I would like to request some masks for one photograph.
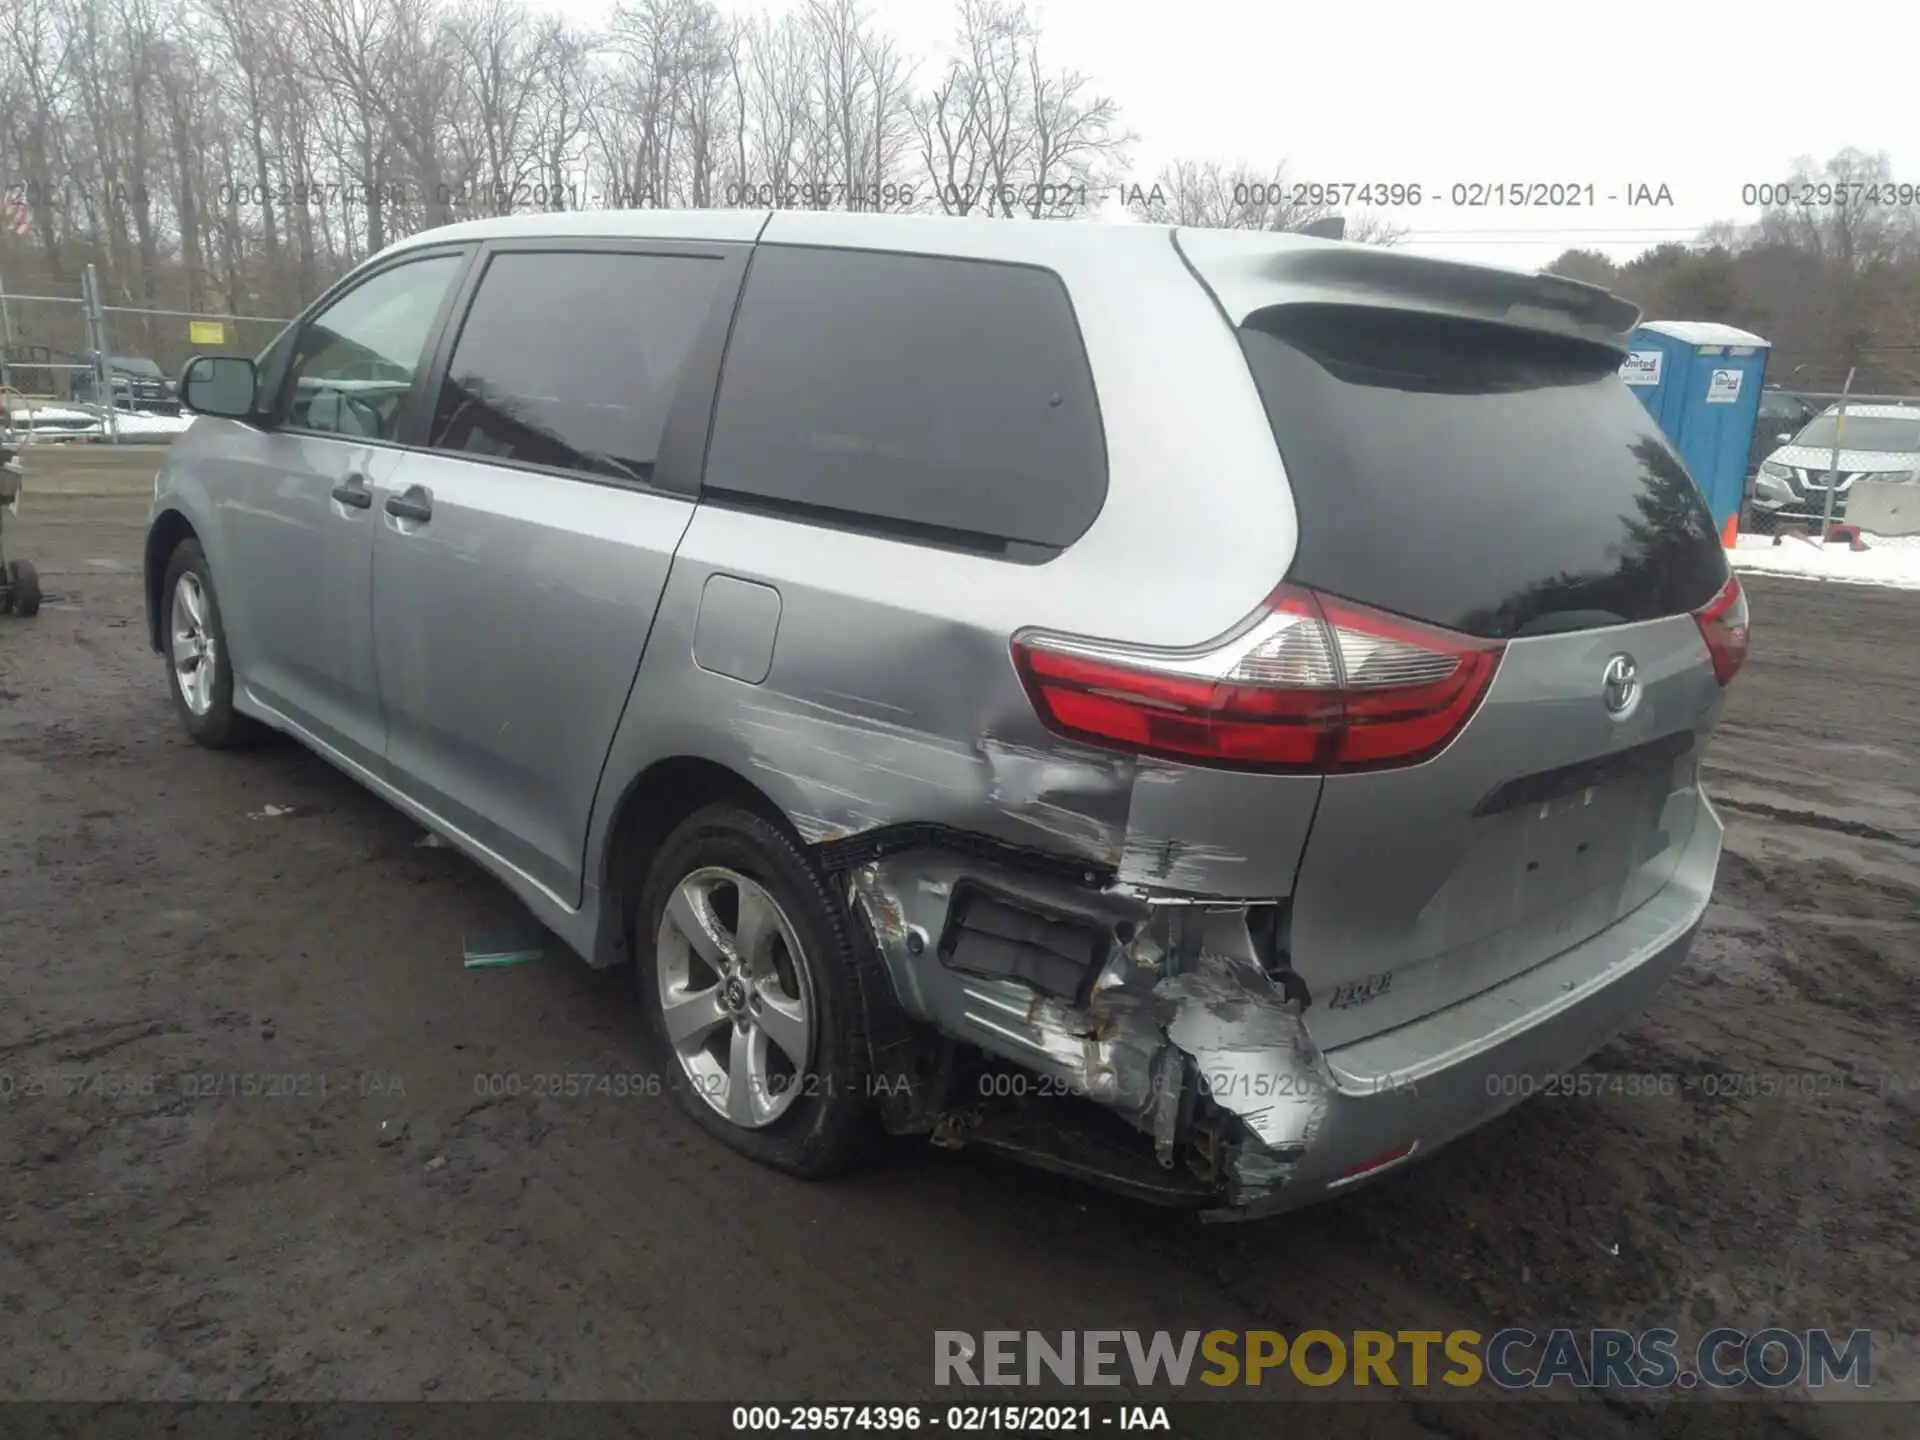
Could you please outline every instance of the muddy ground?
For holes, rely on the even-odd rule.
[[[482,973],[461,968],[462,935],[514,925],[520,911],[498,884],[291,743],[237,756],[205,753],[183,739],[141,628],[137,557],[157,451],[35,450],[19,538],[50,592],[36,621],[0,620],[0,1398],[931,1398],[933,1330],[1621,1327],[1874,1328],[1877,1393],[1920,1397],[1916,1188],[1920,1177],[1920,594],[1759,579],[1750,585],[1757,638],[1710,759],[1730,837],[1717,899],[1690,963],[1652,1012],[1594,1059],[1595,1070],[1674,1077],[1667,1095],[1537,1099],[1437,1157],[1334,1205],[1249,1227],[1207,1227],[974,1156],[902,1143],[853,1181],[808,1187],[757,1169],[707,1140],[665,1098],[492,1098],[484,1076],[640,1072],[624,980],[565,959]],[[1660,1410],[1587,1398],[1555,1433],[1753,1433],[1916,1434],[1920,1413],[1908,1405],[1773,1403],[1764,1413],[1694,1400]],[[1510,1407],[1453,1404],[1435,1393],[1316,1412],[1318,1434],[1543,1434]],[[301,1076],[302,1095],[193,1097],[191,1076]]]

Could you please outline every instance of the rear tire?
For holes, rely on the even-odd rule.
[[[42,593],[36,569],[30,562],[19,560],[12,563],[11,608],[16,615],[23,618],[29,618],[37,614],[41,604]]]
[[[166,650],[169,690],[183,727],[195,742],[210,749],[231,749],[257,742],[266,732],[263,726],[234,710],[231,659],[211,570],[197,539],[184,539],[170,557],[162,586],[161,638]]]
[[[730,802],[703,808],[670,833],[650,865],[636,910],[635,976],[644,1028],[665,1082],[696,1122],[735,1151],[772,1168],[806,1179],[826,1178],[852,1168],[873,1129],[867,1018],[861,996],[860,966],[877,963],[843,902],[796,842],[770,819]]]

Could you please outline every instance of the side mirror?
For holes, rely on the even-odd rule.
[[[255,363],[247,357],[202,355],[191,358],[183,371],[178,390],[182,405],[194,412],[223,418],[248,419],[254,415],[257,380]]]

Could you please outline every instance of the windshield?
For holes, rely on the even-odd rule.
[[[141,357],[115,356],[111,362],[112,369],[123,374],[162,379],[163,373],[154,361]]]
[[[1848,450],[1891,452],[1920,452],[1920,409],[1912,418],[1884,416],[1849,415],[1839,430],[1843,447]],[[1838,416],[1824,413],[1811,422],[1794,440],[1794,445],[1830,449],[1835,445]]]

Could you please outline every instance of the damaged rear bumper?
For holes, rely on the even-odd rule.
[[[1595,937],[1493,988],[1408,1024],[1329,1051],[1312,1041],[1307,988],[1270,939],[1275,907],[1153,894],[1119,884],[1098,888],[943,849],[916,849],[859,864],[847,874],[850,899],[868,922],[905,1013],[1015,1069],[956,1077],[949,1066],[914,1076],[916,1127],[949,1144],[982,1143],[1158,1201],[1190,1205],[1213,1219],[1253,1218],[1302,1206],[1426,1154],[1499,1114],[1582,1061],[1645,1009],[1686,955],[1711,892],[1723,829],[1706,804],[1670,882],[1645,904]],[[1085,1125],[1086,1101],[1106,1111],[1106,1133]]]

